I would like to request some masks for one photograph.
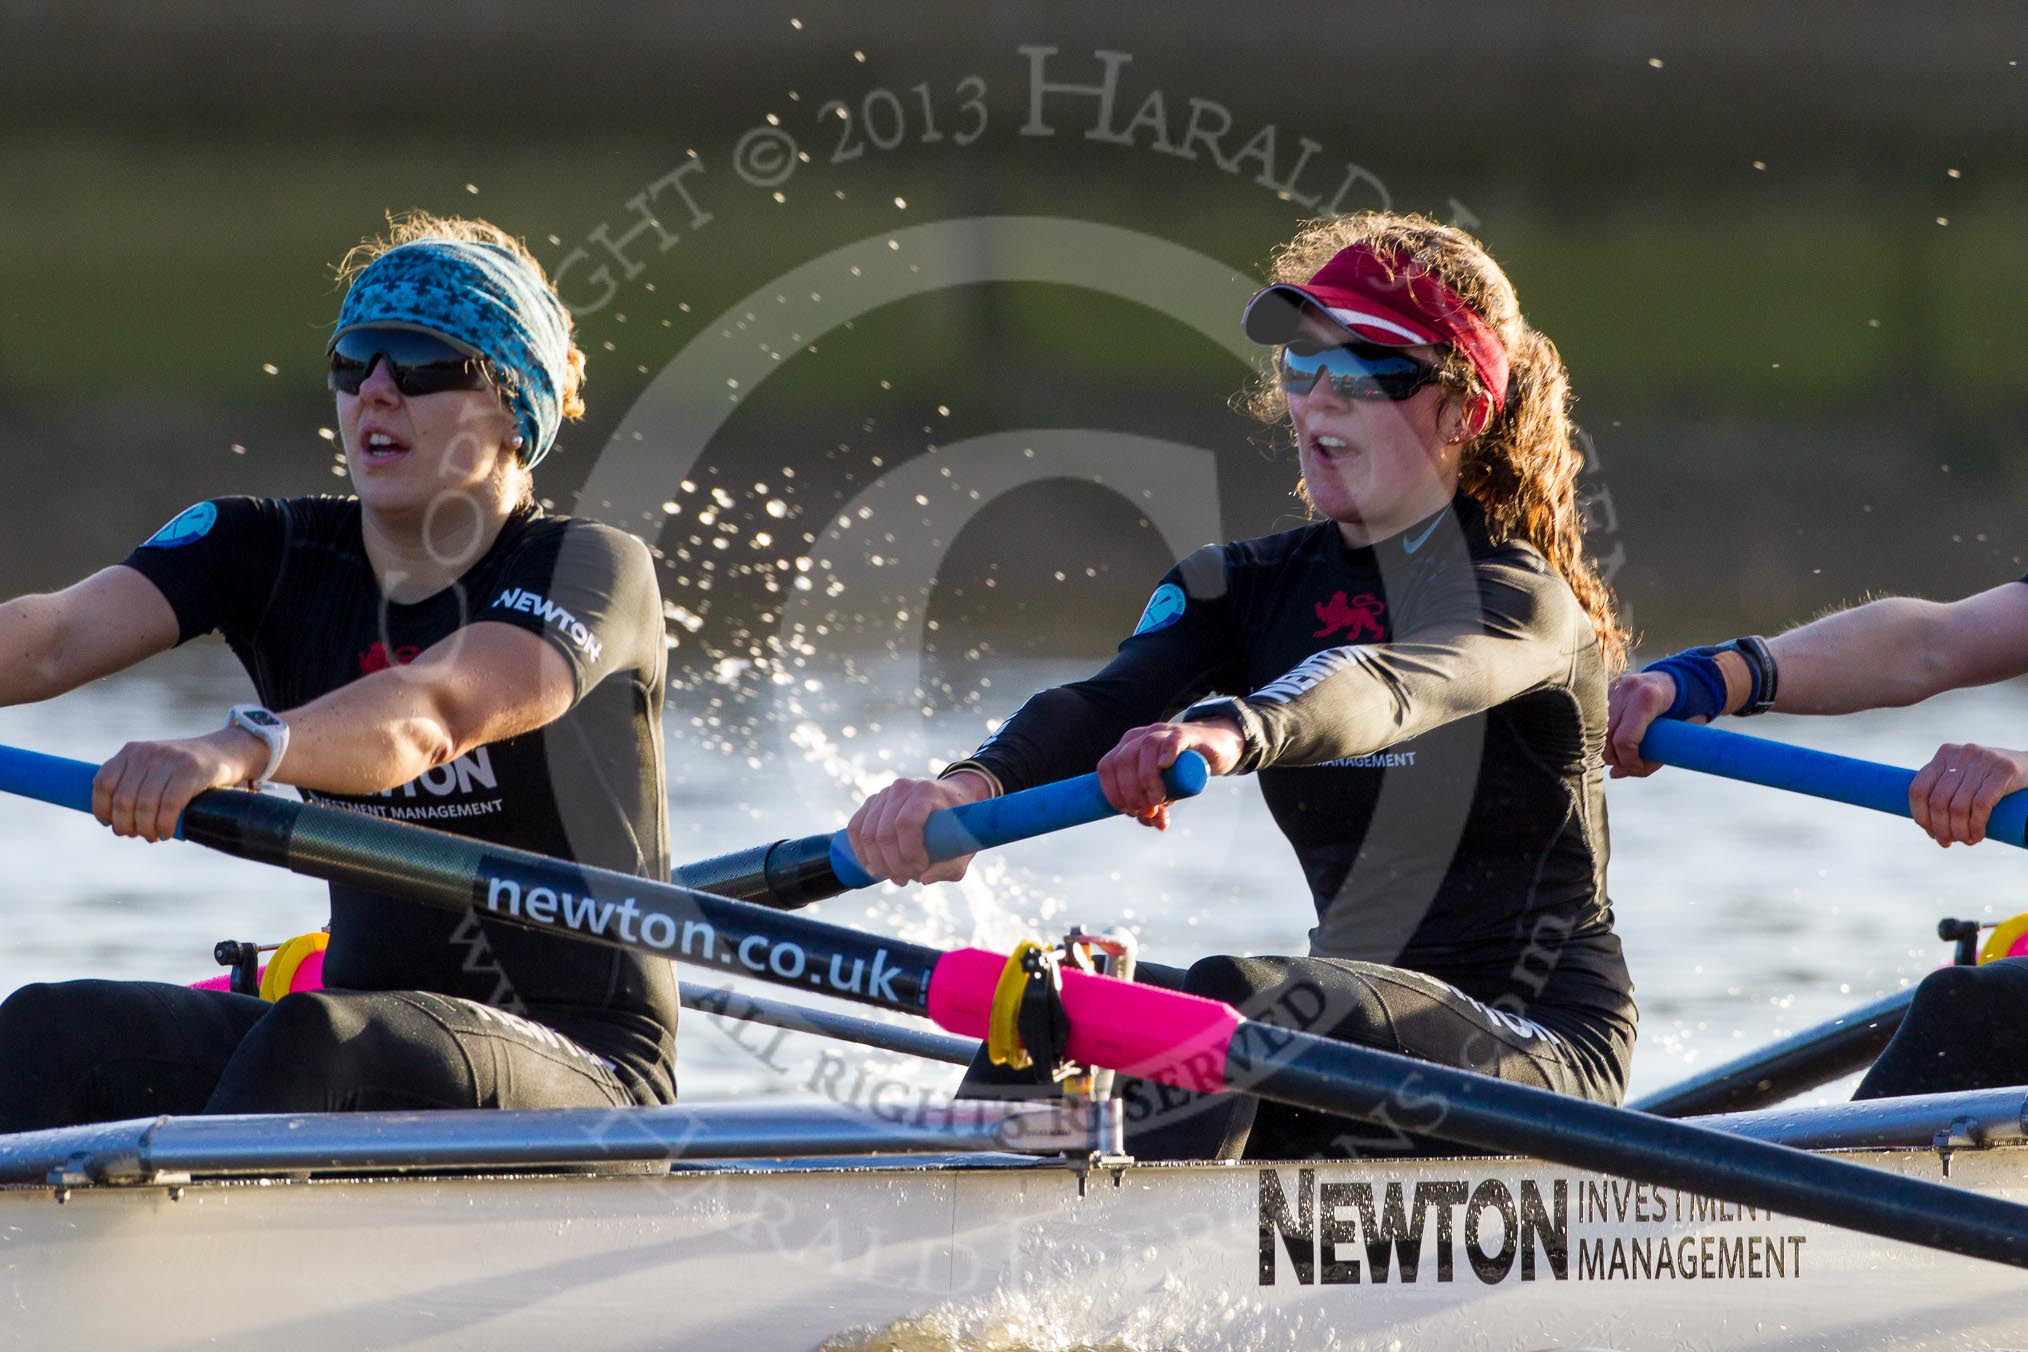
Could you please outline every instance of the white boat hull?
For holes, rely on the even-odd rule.
[[[1084,1194],[1067,1168],[967,1160],[881,1166],[747,1164],[666,1174],[236,1182],[76,1187],[62,1205],[43,1186],[0,1189],[0,1276],[6,1345],[43,1348],[485,1348],[736,1348],[743,1352],[820,1348],[1565,1348],[1964,1349],[2028,1344],[2028,1273],[1548,1165],[1481,1159],[1382,1164],[1139,1166],[1092,1175]],[[2028,1148],[1960,1152],[1950,1182],[2028,1202]],[[1943,1174],[1933,1151],[1852,1152],[1845,1157],[1930,1180]],[[1383,1227],[1393,1198],[1401,1228],[1423,1219],[1421,1241],[1369,1247],[1363,1201]]]

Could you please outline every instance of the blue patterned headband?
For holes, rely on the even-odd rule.
[[[332,342],[352,329],[392,324],[428,329],[487,358],[500,373],[522,436],[521,462],[532,469],[551,449],[559,428],[570,346],[567,313],[529,263],[501,246],[431,238],[402,245],[383,254],[355,278],[342,305]]]

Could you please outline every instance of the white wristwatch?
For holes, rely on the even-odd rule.
[[[259,705],[247,703],[230,707],[225,726],[240,728],[256,736],[269,748],[269,758],[259,776],[250,782],[257,790],[269,787],[271,779],[286,755],[291,732],[285,721],[271,711]]]

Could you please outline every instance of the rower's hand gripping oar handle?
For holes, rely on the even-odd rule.
[[[1639,752],[1645,760],[1881,811],[1906,818],[1911,816],[1908,794],[1916,772],[1681,721],[1657,719],[1644,736]],[[2005,796],[1994,808],[1987,826],[1988,837],[2028,849],[2028,789]]]
[[[671,876],[679,885],[789,911],[880,881],[864,869],[852,853],[846,831],[781,840],[678,867]],[[934,862],[1116,815],[1094,773],[932,813],[925,825],[925,843]],[[1202,791],[1209,778],[1209,768],[1198,753],[1186,750],[1162,776],[1172,798],[1190,797]]]
[[[933,813],[926,824],[925,838],[932,860],[939,861],[1114,816],[1095,773]],[[744,898],[792,908],[842,891],[870,886],[879,880],[866,872],[853,855],[845,831],[781,843],[751,852],[762,858],[781,851],[804,857],[798,895],[771,897],[728,888]],[[0,790],[90,814],[96,765],[21,749],[0,747]],[[1173,799],[1201,794],[1209,779],[1208,765],[1198,753],[1186,750],[1162,777]],[[704,876],[718,860],[676,871],[677,882],[709,891],[713,879]]]
[[[1117,810],[1105,799],[1097,773],[1093,773],[931,813],[923,834],[931,861],[937,862],[1117,815]],[[1207,763],[1196,751],[1184,751],[1161,776],[1172,800],[1195,796],[1203,791],[1210,777]],[[832,871],[845,889],[863,888],[881,881],[862,867],[852,851],[846,831],[840,830],[831,836],[828,855]]]

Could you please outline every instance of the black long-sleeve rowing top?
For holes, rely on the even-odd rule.
[[[1272,815],[1295,850],[1317,906],[1311,953],[1411,966],[1476,990],[1540,991],[1542,968],[1556,968],[1560,998],[1622,1006],[1628,989],[1605,891],[1607,844],[1601,753],[1607,724],[1606,677],[1593,628],[1569,586],[1528,542],[1491,543],[1477,505],[1461,494],[1445,512],[1370,548],[1350,548],[1333,522],[1197,551],[1169,571],[1113,661],[1094,677],[1035,695],[974,754],[1010,790],[1089,771],[1127,729],[1168,718],[1210,693],[1235,697],[1215,710],[1238,718],[1246,741],[1240,772],[1257,772]]]

